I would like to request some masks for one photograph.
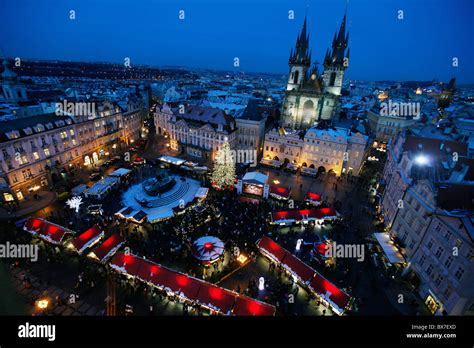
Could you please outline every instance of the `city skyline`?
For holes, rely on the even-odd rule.
[[[0,48],[5,56],[27,59],[122,63],[125,58],[130,58],[131,65],[177,66],[228,71],[233,70],[251,73],[287,74],[288,56],[307,13],[308,25],[313,61],[323,62],[324,54],[340,24],[346,8],[346,1],[277,2],[271,12],[266,1],[253,5],[245,1],[240,6],[207,1],[195,4],[185,1],[177,6],[167,1],[155,3],[146,0],[129,10],[123,3],[109,9],[107,1],[87,7],[87,2],[51,6],[49,0],[33,4],[20,1],[14,4],[7,2],[0,26],[5,38]],[[446,81],[455,76],[460,84],[474,83],[474,68],[465,62],[472,61],[473,50],[463,43],[469,39],[469,24],[464,5],[469,6],[467,1],[457,0],[446,9],[441,0],[432,1],[428,4],[387,1],[375,3],[360,0],[348,2],[347,8],[349,39],[351,54],[347,79],[372,81],[391,80],[395,81],[432,80]],[[128,27],[110,27],[103,26],[103,20],[110,17],[129,21]],[[25,15],[24,27],[17,30],[12,12],[21,17]],[[69,10],[75,10],[75,19],[69,19]],[[239,58],[240,67],[234,67],[235,57]],[[399,9],[403,11],[403,19],[397,19]],[[420,42],[413,36],[414,32],[424,39]],[[180,10],[184,10],[184,20],[179,20]],[[382,40],[389,37],[396,38],[381,44]],[[289,19],[289,11],[294,11],[294,19]],[[135,34],[138,25],[143,35]],[[367,22],[363,16],[369,17],[375,22]],[[457,67],[453,66],[453,58],[457,58]],[[428,23],[443,23],[437,27]],[[383,30],[374,30],[382,25]],[[39,36],[43,40],[39,46]],[[96,43],[90,41],[93,36]],[[230,22],[237,25],[226,25]]]

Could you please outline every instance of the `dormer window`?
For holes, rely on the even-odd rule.
[[[53,124],[52,123],[48,123],[45,125],[48,130],[54,129],[53,128]]]
[[[24,134],[30,135],[34,132],[33,131],[31,127],[28,127],[22,130],[26,133]]]
[[[19,138],[20,136],[20,135],[19,131],[15,130],[12,131],[7,133],[6,134],[6,135],[10,140]]]
[[[36,132],[43,132],[45,129],[44,125],[40,124],[37,124],[35,127]]]
[[[55,123],[57,127],[61,127],[65,126],[65,125],[64,121],[60,120],[61,121],[56,121]]]

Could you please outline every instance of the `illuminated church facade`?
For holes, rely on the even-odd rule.
[[[342,85],[345,71],[349,64],[349,57],[350,51],[347,47],[348,45],[349,35],[346,31],[346,16],[345,14],[338,33],[335,33],[332,44],[332,48],[327,50],[323,65],[324,69],[321,75],[318,70],[318,62],[312,62],[309,44],[309,34],[307,34],[307,22],[306,17],[302,29],[297,39],[295,48],[291,50],[289,61],[289,73],[285,98],[283,105],[280,126],[291,129],[302,130],[308,129],[321,120],[332,120],[335,116],[338,99],[341,94]]]

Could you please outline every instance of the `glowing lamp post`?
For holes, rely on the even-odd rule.
[[[260,277],[259,279],[259,283],[258,288],[261,292],[262,291],[265,289],[265,282],[264,277]]]
[[[422,154],[421,154],[414,158],[415,163],[421,166],[426,165],[429,163],[429,160],[427,156]]]
[[[49,300],[45,299],[40,300],[36,301],[36,307],[41,310],[43,310],[47,309],[47,308],[49,304]]]

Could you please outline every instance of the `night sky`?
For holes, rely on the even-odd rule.
[[[130,57],[132,64],[167,65],[233,70],[233,59],[238,56],[241,65],[239,69],[250,72],[287,73],[288,56],[299,32],[307,9],[313,59],[322,61],[326,50],[341,22],[347,0],[71,0],[2,0],[0,7],[0,48],[7,57],[88,61],[123,62],[125,57]],[[350,65],[346,76],[351,79],[374,80],[429,80],[435,78],[444,82],[455,76],[460,83],[474,83],[473,49],[472,45],[474,0],[349,0],[348,10],[351,56]],[[69,10],[76,10],[76,20],[69,20]],[[288,20],[288,10],[295,10],[295,20]],[[185,11],[185,21],[179,20],[178,13],[181,9]],[[459,58],[459,65],[456,69],[452,65],[452,57]],[[404,20],[398,20],[398,10],[404,10]]]

